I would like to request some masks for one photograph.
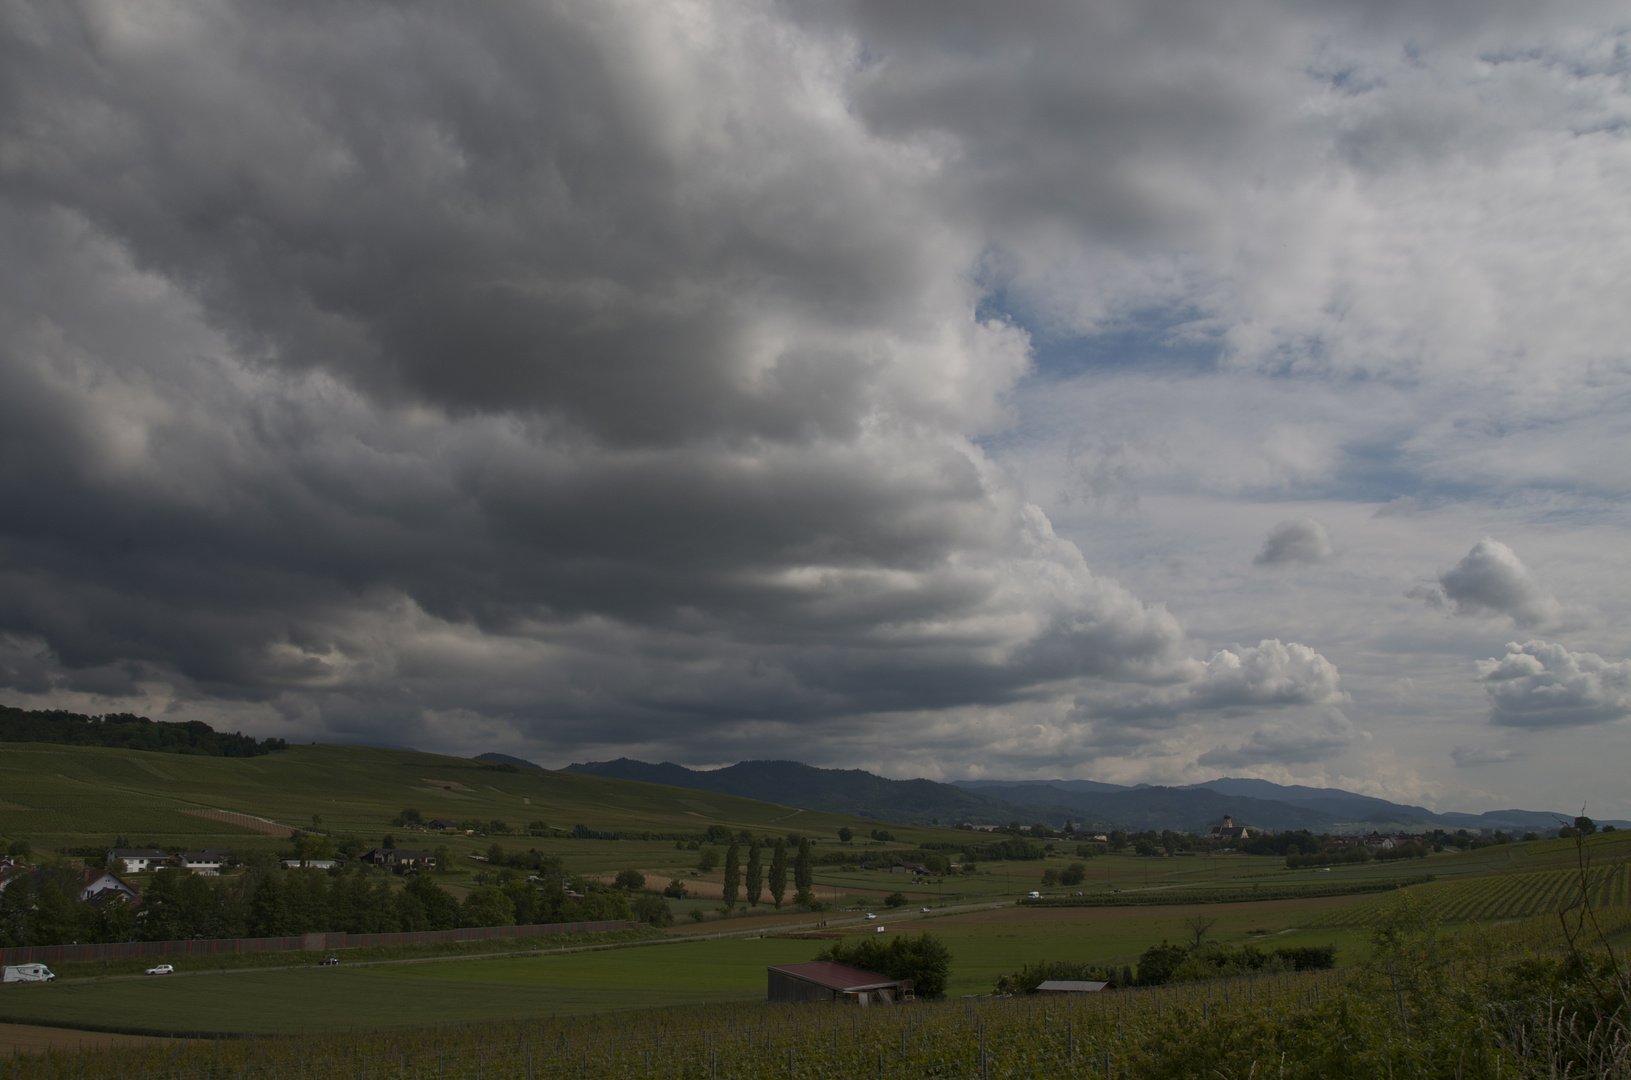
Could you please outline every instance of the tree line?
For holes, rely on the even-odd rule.
[[[81,901],[79,872],[64,867],[47,867],[36,876],[21,875],[0,893],[0,947],[58,944],[288,936],[317,932],[388,933],[445,930],[465,927],[630,919],[653,901],[667,911],[658,897],[636,896],[588,879],[530,881],[506,868],[492,882],[476,887],[461,902],[427,874],[411,875],[399,889],[388,876],[377,874],[332,874],[315,870],[265,870],[228,878],[208,878],[177,869],[159,870],[147,885],[140,905],[132,906],[122,898]]]
[[[218,757],[253,757],[288,748],[285,740],[270,738],[259,741],[239,733],[220,733],[202,721],[166,722],[126,713],[90,716],[63,710],[28,711],[0,705],[0,742],[28,742],[105,747]]]

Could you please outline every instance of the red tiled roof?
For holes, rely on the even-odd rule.
[[[894,985],[899,981],[880,974],[831,961],[815,961],[801,964],[773,966],[772,970],[780,971],[818,984],[833,990],[845,991]]]

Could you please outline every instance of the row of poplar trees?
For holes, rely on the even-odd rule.
[[[782,907],[788,884],[789,846],[797,845],[792,864],[795,903],[805,906],[813,905],[813,860],[811,843],[808,838],[793,836],[777,839],[773,844],[767,876],[762,861],[764,842],[744,831],[731,840],[724,859],[723,899],[726,908],[734,908],[745,887],[745,896],[749,905],[757,907],[766,892],[776,909]],[[748,850],[744,881],[742,854],[744,846]]]

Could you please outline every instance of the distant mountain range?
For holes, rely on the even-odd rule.
[[[623,758],[612,761],[571,764],[562,771],[710,791],[824,811],[852,814],[885,822],[998,824],[1041,821],[1056,827],[1066,822],[1099,829],[1206,831],[1230,814],[1237,822],[1278,832],[1299,829],[1351,832],[1464,828],[1516,832],[1553,830],[1572,819],[1573,814],[1519,810],[1492,811],[1482,814],[1442,813],[1337,789],[1279,785],[1256,779],[1226,778],[1186,786],[1123,786],[1083,780],[1018,781],[986,780],[943,783],[927,780],[889,780],[861,770],[824,769],[789,761],[749,761],[714,770],[695,770],[671,763],[652,764]],[[484,754],[478,759],[537,767],[508,755]],[[1619,828],[1631,827],[1631,822],[1608,821]]]
[[[564,771],[693,788],[817,810],[858,815],[883,822],[1004,823],[1013,820],[1086,821],[1083,811],[1073,809],[1063,794],[1051,804],[1026,805],[928,780],[889,780],[861,770],[822,769],[790,761],[750,761],[715,770],[694,770],[670,763],[650,764],[624,758],[613,761],[568,765]]]
[[[1129,824],[1150,820],[1139,828],[1179,827],[1152,823],[1178,814],[1190,817],[1201,807],[1226,807],[1238,822],[1277,831],[1299,827],[1318,831],[1420,830],[1424,828],[1503,830],[1509,832],[1553,830],[1573,819],[1573,813],[1513,809],[1474,814],[1451,812],[1436,813],[1425,808],[1336,789],[1277,784],[1259,779],[1222,778],[1180,787],[1120,786],[1090,781],[960,781],[952,785],[1022,804],[1056,804],[1064,792],[1070,805],[1121,819]],[[1615,820],[1598,823],[1631,828],[1631,823]],[[1185,801],[1184,794],[1208,796],[1194,803]]]

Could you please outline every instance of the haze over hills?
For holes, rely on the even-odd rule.
[[[1017,781],[991,780],[953,782],[955,786],[1000,795],[1003,799],[1023,804],[1058,802],[1062,794],[1072,805],[1113,816],[1161,806],[1170,796],[1151,797],[1151,793],[1207,792],[1219,797],[1238,821],[1273,830],[1292,828],[1352,831],[1358,828],[1390,829],[1457,828],[1515,831],[1552,830],[1572,819],[1574,813],[1512,809],[1475,814],[1431,811],[1424,807],[1393,802],[1340,789],[1278,784],[1251,778],[1222,778],[1180,787],[1120,786],[1082,780]],[[1631,824],[1617,820],[1600,822],[1622,828]],[[1276,818],[1298,824],[1275,825]]]
[[[1516,810],[1492,811],[1484,814],[1442,813],[1337,789],[1279,785],[1256,779],[1222,778],[1202,784],[1167,787],[1146,785],[1124,786],[1081,780],[1023,781],[986,780],[943,783],[924,779],[891,780],[860,770],[825,769],[788,761],[746,761],[715,770],[696,770],[668,762],[654,764],[623,758],[612,761],[571,764],[564,771],[711,791],[824,811],[849,813],[883,821],[993,824],[1041,821],[1057,826],[1067,821],[1095,828],[1207,830],[1228,814],[1238,822],[1274,831],[1305,829],[1317,832],[1439,828],[1498,829],[1509,831],[1553,830],[1573,814]],[[1627,828],[1630,822],[1603,823]]]

